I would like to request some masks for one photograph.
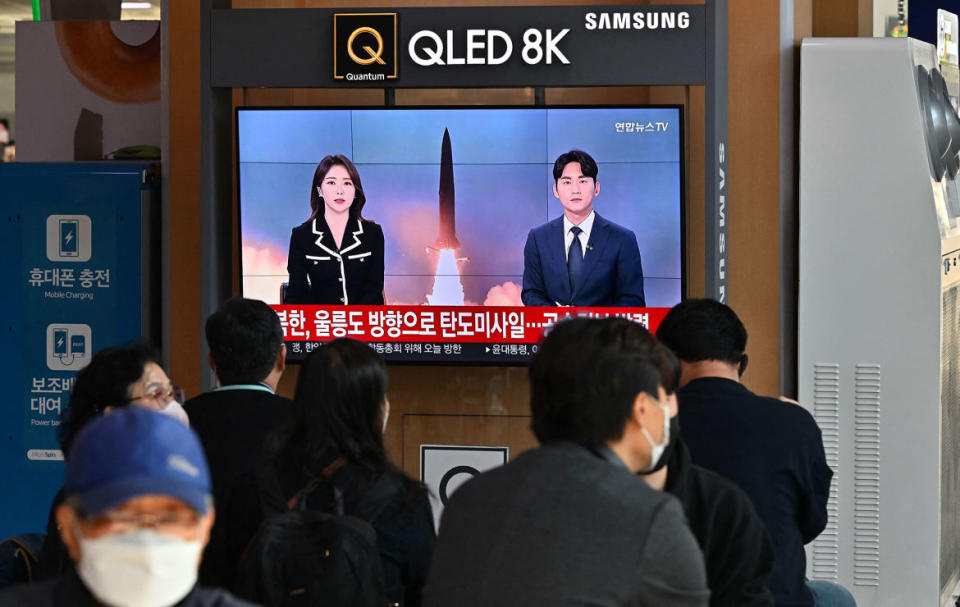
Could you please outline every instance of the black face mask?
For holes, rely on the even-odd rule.
[[[675,415],[669,422],[670,428],[670,434],[668,443],[655,465],[651,468],[642,472],[644,475],[654,473],[664,468],[669,463],[679,438],[679,422]]]

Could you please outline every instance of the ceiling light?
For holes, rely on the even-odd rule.
[[[121,2],[121,9],[148,9],[152,8],[152,4],[149,2]]]

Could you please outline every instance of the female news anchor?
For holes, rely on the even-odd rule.
[[[376,305],[384,303],[384,234],[379,225],[362,217],[361,212],[365,203],[365,197],[359,175],[353,163],[342,154],[326,156],[316,167],[310,192],[311,216],[307,221],[292,230],[288,259],[289,282],[283,303],[338,305]]]

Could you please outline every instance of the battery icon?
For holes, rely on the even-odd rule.
[[[86,340],[84,335],[80,334],[76,335],[72,335],[70,339],[70,352],[74,355],[80,357],[84,356],[86,353]]]

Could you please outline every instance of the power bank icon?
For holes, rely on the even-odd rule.
[[[78,370],[86,365],[91,357],[91,339],[92,335],[91,326],[84,324],[74,324],[58,323],[48,325],[46,331],[46,355],[48,368],[55,371]]]

